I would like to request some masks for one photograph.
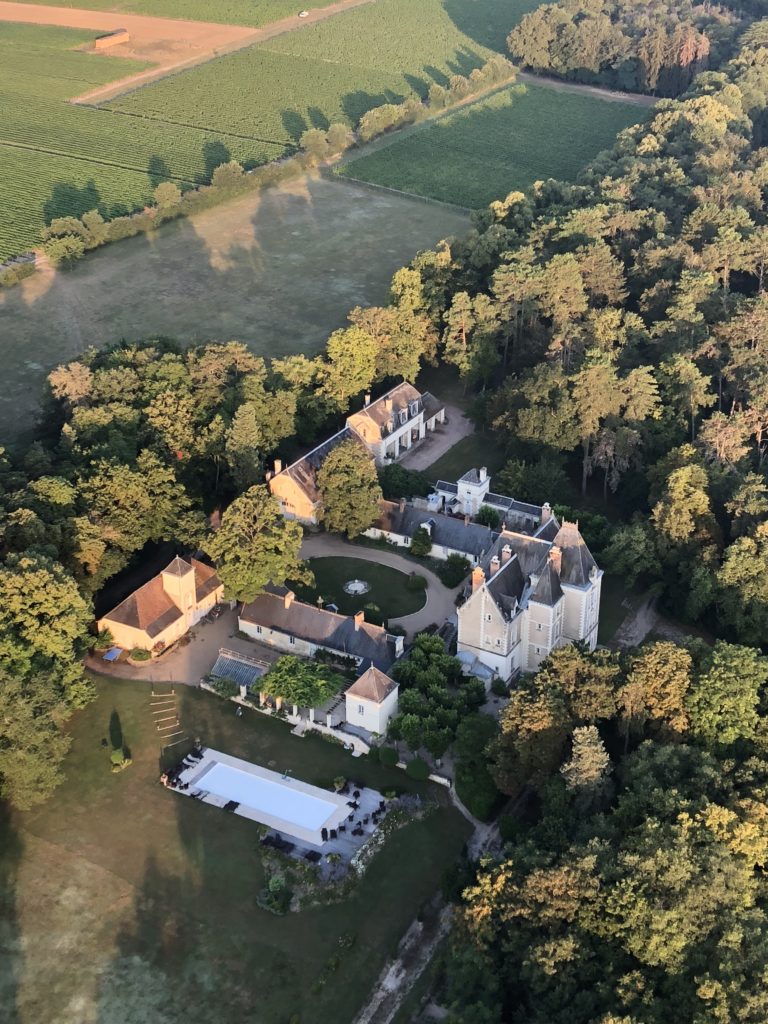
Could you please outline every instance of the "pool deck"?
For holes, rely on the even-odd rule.
[[[231,798],[208,792],[205,787],[205,776],[218,764],[223,765],[284,788],[330,805],[328,816],[316,829],[307,828],[288,818],[284,818],[258,807],[250,807],[240,802],[233,813],[267,826],[285,836],[293,838],[314,848],[324,848],[326,844],[322,841],[321,828],[335,829],[346,820],[350,812],[348,797],[315,786],[210,748],[205,748],[202,759],[182,772],[179,777],[180,783],[189,785],[188,790],[173,789],[182,796],[195,797],[210,805],[224,808]]]

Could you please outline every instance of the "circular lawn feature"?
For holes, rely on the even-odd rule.
[[[334,603],[342,614],[352,615],[372,604],[379,610],[378,615],[366,613],[366,619],[373,622],[381,618],[386,620],[411,614],[422,608],[426,602],[426,592],[423,578],[419,577],[421,585],[408,587],[409,575],[391,567],[350,557],[329,557],[309,558],[308,565],[315,577],[315,586],[308,587],[298,583],[294,588],[299,599],[308,603],[317,603],[318,597],[322,597],[324,604]],[[368,590],[363,594],[345,593],[345,584],[351,580],[362,580],[368,584]]]

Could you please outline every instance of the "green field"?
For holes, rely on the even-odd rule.
[[[515,85],[426,126],[420,126],[391,141],[385,139],[366,155],[353,158],[339,168],[340,175],[471,208],[480,208],[514,190],[525,190],[536,180],[550,178],[573,180],[581,168],[602,149],[611,145],[617,132],[640,119],[643,113],[637,106],[536,86],[523,87]]]
[[[120,117],[96,108],[69,105],[66,100],[97,86],[143,69],[144,63],[82,52],[74,48],[93,40],[95,34],[67,29],[0,23],[0,108],[4,111],[0,128],[0,174],[5,188],[0,209],[0,259],[38,244],[40,228],[57,215],[80,215],[97,206],[106,217],[134,210],[148,201],[157,182],[172,176],[183,185],[205,180],[225,153],[257,163],[281,155],[285,146],[229,137],[222,132],[191,126],[170,126],[143,119]]]
[[[287,1024],[294,1016],[304,1024],[352,1020],[396,943],[461,849],[469,828],[438,787],[415,783],[403,773],[351,755],[318,737],[295,738],[285,723],[250,712],[238,720],[231,704],[192,688],[179,687],[181,721],[185,731],[214,747],[327,787],[339,774],[383,790],[394,786],[433,794],[442,805],[426,820],[411,823],[390,838],[353,894],[343,902],[277,918],[257,906],[256,897],[264,882],[255,824],[169,792],[159,785],[160,759],[148,684],[106,680],[99,682],[99,700],[73,719],[74,746],[66,764],[66,781],[42,808],[0,823],[0,1003],[2,1020],[21,1024],[206,1024],[223,1018],[229,1024]],[[110,774],[108,740],[119,726],[134,763],[118,776]],[[343,935],[354,939],[323,986],[317,983]]]
[[[171,177],[182,185],[206,181],[217,164],[233,158],[250,167],[285,154],[306,128],[341,119],[354,124],[371,107],[415,93],[424,94],[430,83],[481,64],[491,52],[482,41],[502,47],[506,32],[537,0],[418,0],[378,0],[370,4],[148,85],[98,107],[71,106],[65,100],[143,68],[142,63],[75,50],[97,33],[0,23],[0,175],[12,200],[3,202],[0,214],[0,260],[38,244],[40,228],[54,216],[82,214],[95,206],[107,217],[142,207],[159,181]],[[231,16],[217,8],[217,21]]]
[[[116,0],[35,0],[27,2],[45,4],[49,6],[69,7],[76,6],[82,9],[129,13],[162,17],[259,27],[271,22],[297,14],[301,7],[295,0],[216,0],[215,4],[202,0]],[[307,0],[307,8],[324,8],[336,0]]]

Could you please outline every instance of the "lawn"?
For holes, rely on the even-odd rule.
[[[408,586],[408,577],[398,570],[366,560],[349,557],[325,557],[309,559],[309,566],[315,576],[315,587],[297,586],[297,594],[301,600],[314,604],[320,595],[326,603],[334,602],[342,614],[351,615],[371,604],[377,606],[384,620],[412,614],[424,606],[426,598],[423,584],[412,591]],[[343,589],[344,583],[356,579],[362,579],[371,586],[367,594],[356,596],[347,594]],[[372,615],[369,621],[376,621]]]
[[[23,1024],[46,1020],[64,1024],[211,1024],[225,1005],[228,1024],[284,1024],[295,1015],[302,1022],[351,1020],[401,934],[457,856],[467,836],[467,824],[445,801],[427,820],[412,823],[391,837],[352,896],[344,902],[277,918],[257,907],[254,899],[263,882],[254,824],[168,792],[158,784],[159,748],[150,714],[148,684],[99,680],[99,699],[72,721],[74,745],[66,766],[66,781],[44,808],[16,817],[0,831],[0,874],[4,956],[0,970],[0,995],[5,1019]],[[180,689],[181,722],[189,735],[198,735],[217,748],[272,767],[293,769],[294,776],[322,786],[339,774],[382,788],[393,786],[425,791],[401,772],[350,755],[317,737],[293,738],[285,724],[250,712],[238,720],[231,705],[199,690]],[[115,711],[134,763],[120,775],[109,774],[108,751],[100,745]],[[344,935],[354,936],[354,944],[324,987],[316,982]]]
[[[496,436],[481,432],[477,432],[462,439],[458,442],[424,471],[429,480],[433,483],[440,479],[455,483],[468,470],[485,466],[491,476],[503,466],[506,460],[505,455]]]
[[[636,106],[534,86],[513,86],[427,125],[418,127],[373,146],[372,151],[341,165],[338,174],[470,208],[482,207],[514,190],[524,190],[540,179],[574,180],[581,168],[601,150],[611,145],[618,131],[637,121],[642,113]]]

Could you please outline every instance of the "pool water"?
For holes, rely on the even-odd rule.
[[[275,782],[216,761],[197,781],[196,785],[212,794],[228,800],[233,800],[246,807],[308,830],[318,831],[337,808],[335,804],[294,789],[290,780]]]

